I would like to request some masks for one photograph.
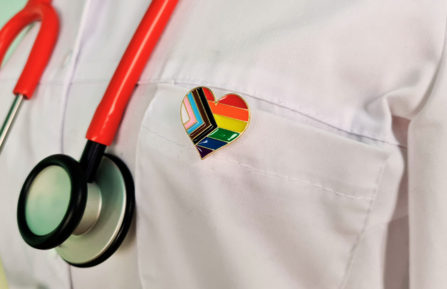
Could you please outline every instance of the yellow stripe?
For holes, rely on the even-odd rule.
[[[221,128],[241,133],[242,132],[244,131],[247,125],[247,122],[242,121],[231,118],[224,116],[216,114],[214,114],[214,117],[219,128]]]

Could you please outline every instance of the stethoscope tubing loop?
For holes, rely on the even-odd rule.
[[[14,40],[23,29],[34,22],[39,21],[42,23],[38,34],[25,66],[13,91],[15,95],[21,94],[27,99],[31,98],[47,64],[51,56],[54,47],[56,43],[59,31],[59,21],[58,16],[55,10],[51,5],[49,0],[30,0],[23,9],[10,19],[0,31],[0,64]]]
[[[27,26],[37,21],[41,21],[41,26],[27,61],[13,91],[16,97],[1,128],[0,135],[0,153],[4,144],[9,131],[12,126],[22,99],[30,99],[34,92],[49,60],[57,39],[59,30],[59,20],[56,12],[50,3],[50,0],[29,0],[25,7],[9,20],[0,31],[0,66],[10,46],[22,30]]]

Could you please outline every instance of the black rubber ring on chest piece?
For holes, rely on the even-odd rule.
[[[70,237],[79,224],[83,216],[85,210],[87,199],[87,183],[86,178],[79,163],[69,156],[59,154],[47,157],[35,166],[28,176],[22,188],[19,198],[17,212],[17,218],[19,230],[26,243],[37,249],[50,249],[58,246]],[[25,211],[28,193],[35,179],[43,170],[50,166],[58,166],[64,169],[70,178],[71,186],[70,198],[67,210],[64,217],[59,225],[51,232],[45,235],[37,235],[32,232],[27,224]]]

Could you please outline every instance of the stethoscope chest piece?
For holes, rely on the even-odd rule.
[[[56,155],[46,158],[35,167],[28,177],[21,191],[17,213],[19,228],[23,238],[30,245],[38,249],[45,249],[56,248],[57,253],[67,262],[78,267],[89,267],[94,266],[104,261],[116,251],[124,239],[131,224],[134,210],[134,187],[132,177],[128,169],[122,161],[111,155],[107,154],[103,156],[93,182],[88,183],[78,162],[70,157],[62,155]]]

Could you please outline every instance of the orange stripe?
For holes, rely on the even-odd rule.
[[[209,104],[213,114],[217,114],[244,121],[248,121],[249,119],[249,114],[248,110],[237,108],[235,107],[213,102],[214,101],[208,101]]]

